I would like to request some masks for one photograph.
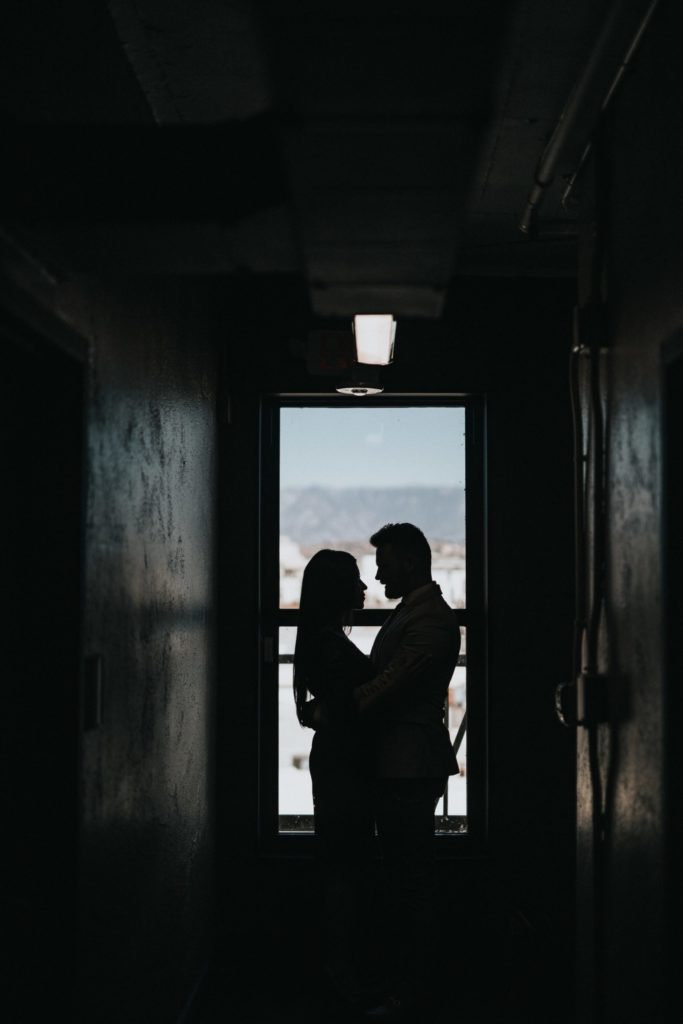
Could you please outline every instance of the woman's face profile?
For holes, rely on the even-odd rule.
[[[356,569],[357,577],[355,586],[354,597],[354,608],[359,609],[363,608],[365,600],[365,593],[367,589],[367,585],[363,581],[357,568]]]

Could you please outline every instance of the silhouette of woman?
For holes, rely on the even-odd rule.
[[[326,931],[325,972],[337,993],[354,1004],[361,998],[363,982],[363,933],[360,910],[365,903],[363,890],[368,881],[374,829],[369,742],[350,703],[352,690],[374,676],[369,660],[347,636],[354,608],[362,608],[366,589],[353,556],[346,552],[326,549],[317,552],[304,569],[294,661],[294,696],[299,722],[316,728],[309,759],[314,805],[314,828],[323,886],[322,901]],[[311,722],[306,704],[309,695],[317,699],[315,704],[325,712],[323,721]]]

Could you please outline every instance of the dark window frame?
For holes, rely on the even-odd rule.
[[[278,797],[278,626],[296,624],[297,610],[279,609],[279,410],[286,407],[358,408],[361,401],[364,407],[403,407],[456,406],[465,408],[466,540],[467,550],[466,609],[459,609],[460,624],[467,629],[467,833],[438,832],[436,840],[437,857],[470,855],[483,852],[488,830],[488,742],[486,643],[486,555],[485,500],[486,456],[485,403],[482,396],[453,394],[392,394],[360,399],[308,393],[265,395],[260,402],[259,548],[258,638],[259,642],[259,782],[258,835],[260,852],[265,855],[313,856],[313,833],[279,832]],[[389,613],[381,608],[358,611],[353,619],[357,625],[380,624]]]

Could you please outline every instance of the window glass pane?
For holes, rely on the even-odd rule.
[[[352,408],[290,407],[281,408],[280,435],[280,607],[298,608],[302,572],[316,550],[326,547],[346,549],[357,557],[362,577],[368,586],[366,608],[390,608],[396,603],[387,601],[382,587],[375,581],[374,550],[368,538],[386,522],[409,521],[422,528],[433,550],[433,574],[452,607],[465,607],[465,410],[461,407],[403,407]]]
[[[312,554],[325,547],[347,550],[357,558],[361,575],[367,586],[365,609],[389,609],[397,603],[385,599],[383,587],[375,580],[375,552],[368,537],[387,522],[409,521],[423,529],[432,549],[432,573],[451,607],[465,608],[466,553],[465,514],[465,409],[458,406],[283,407],[280,411],[280,608],[298,609],[303,571]],[[288,625],[279,631],[279,810],[281,831],[306,830],[312,828],[312,799],[308,759],[313,733],[297,723],[292,692],[293,654],[297,628]],[[447,793],[437,806],[437,828],[447,832],[467,829],[466,734],[463,730],[458,756],[460,774],[450,778]],[[465,715],[466,668],[464,663],[457,668],[449,689],[448,724],[452,742]],[[355,626],[350,637],[368,655],[379,626]]]
[[[301,726],[296,718],[292,689],[293,665],[280,663],[278,696],[279,710],[279,815],[312,814],[311,782],[308,767],[308,759],[313,732]]]
[[[446,815],[466,818],[467,812],[467,735],[466,727],[461,736],[456,755],[460,771],[457,775],[449,776],[446,799],[441,798],[435,812],[437,816]],[[447,721],[451,742],[455,743],[466,712],[466,687],[467,673],[466,664],[457,665],[449,687],[448,698]],[[466,661],[466,630],[461,627],[461,642],[460,661]]]
[[[308,759],[313,732],[301,726],[296,716],[293,694],[293,657],[296,634],[295,627],[280,627],[279,632],[278,700],[279,772],[279,815],[309,815],[313,813]]]

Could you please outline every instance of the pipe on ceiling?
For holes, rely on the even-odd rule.
[[[560,160],[572,145],[589,137],[599,116],[609,103],[649,24],[659,0],[651,0],[633,32],[634,7],[642,8],[642,4],[617,0],[611,6],[584,68],[573,88],[536,168],[534,184],[529,194],[519,226],[520,232],[531,234],[536,214],[548,187],[552,184]],[[585,145],[577,166],[563,195],[563,203],[567,200],[591,147],[590,139]]]

